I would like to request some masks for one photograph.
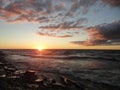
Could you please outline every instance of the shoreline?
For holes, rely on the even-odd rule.
[[[0,51],[0,86],[1,84],[0,88],[2,88],[4,90],[35,90],[56,90],[54,89],[63,90],[103,90],[101,89],[108,90],[119,90],[120,88],[119,86],[115,86],[103,83],[96,82],[86,79],[78,78],[71,76],[73,75],[66,74],[62,74],[54,72],[48,72],[37,70],[30,68],[29,68],[26,70],[20,70],[14,67],[14,62],[11,63],[6,61],[5,59],[6,55]],[[25,77],[24,77],[27,73],[27,76],[30,75],[29,77],[31,77],[31,81]],[[25,85],[21,84],[24,83]]]

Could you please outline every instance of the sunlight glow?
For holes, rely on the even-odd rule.
[[[37,49],[40,51],[44,50],[43,49],[42,45],[41,47],[40,45]]]

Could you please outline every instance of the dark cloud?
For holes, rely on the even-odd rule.
[[[103,0],[101,1],[105,4],[107,4],[114,7],[120,7],[120,0]]]
[[[92,27],[87,28],[87,30],[89,37],[87,40],[83,41],[74,41],[70,43],[85,45],[89,45],[87,46],[94,45],[114,45],[112,44],[116,45],[120,45],[120,21],[116,21],[118,22],[114,22],[109,24],[103,24]]]
[[[99,36],[100,38],[99,34],[100,36],[101,34],[101,38],[106,38],[108,40],[119,39],[120,37],[120,21],[117,21],[109,24],[105,24],[97,25],[98,26],[88,28],[88,32],[91,36],[92,37],[93,36],[98,37]]]
[[[71,8],[67,14],[68,15],[73,16],[76,11],[77,10],[81,10],[83,14],[86,14],[89,10],[92,5],[96,3],[97,0],[74,0],[71,6]]]

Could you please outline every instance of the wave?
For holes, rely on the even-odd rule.
[[[114,61],[119,62],[120,60],[120,58],[110,57],[99,57],[101,56],[97,57],[93,56],[94,57],[88,56],[90,57],[86,56],[88,57],[82,56],[69,56],[61,55],[63,56],[53,55],[55,56],[47,55],[39,55],[41,56],[37,55],[23,55],[21,56],[25,56],[33,58],[47,59],[56,59],[69,60],[99,60],[110,61]]]
[[[116,61],[120,61],[120,51],[118,51],[120,50],[116,51],[108,50],[110,51],[102,50],[44,50],[40,52],[36,50],[6,50],[3,52],[9,54],[18,55],[25,56],[33,58],[40,58],[53,59],[57,59],[72,60],[89,60],[87,59],[92,60],[90,59],[94,60],[92,59],[97,60],[103,60]]]

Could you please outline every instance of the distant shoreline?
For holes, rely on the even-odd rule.
[[[120,49],[42,49],[45,50],[74,50],[87,51],[120,51]],[[0,49],[1,50],[38,50],[36,49]]]

